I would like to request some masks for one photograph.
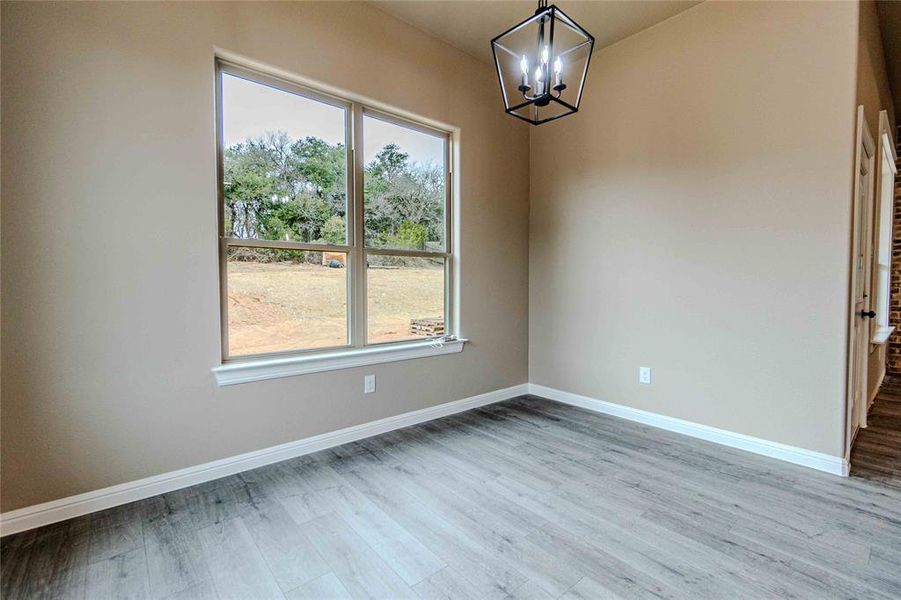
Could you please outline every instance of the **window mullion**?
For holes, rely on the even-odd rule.
[[[351,180],[353,195],[352,243],[351,296],[352,294],[351,325],[351,346],[360,347],[365,345],[367,328],[366,317],[366,264],[364,251],[364,217],[363,146],[362,105],[353,102],[351,110],[352,116],[352,159]]]
[[[254,238],[241,238],[223,237],[224,242],[230,247],[261,248],[299,250],[318,252],[325,252],[348,253],[352,247],[338,244],[324,244],[284,241],[282,240],[269,240]]]

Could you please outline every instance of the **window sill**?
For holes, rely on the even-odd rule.
[[[432,341],[417,341],[307,355],[226,363],[211,369],[219,386],[232,385],[257,381],[399,361],[462,352],[466,339],[456,339],[439,343]]]
[[[871,343],[877,345],[884,344],[895,330],[895,326],[884,326],[878,328],[874,335]]]

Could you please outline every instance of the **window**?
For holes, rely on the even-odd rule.
[[[443,338],[451,332],[451,274],[453,259],[451,242],[450,137],[448,133],[222,61],[217,62],[221,305],[223,361],[252,357],[362,350],[394,343]]]
[[[873,285],[875,292],[875,307],[876,317],[871,322],[871,338],[874,343],[883,343],[893,331],[889,321],[891,261],[895,178],[896,172],[894,148],[886,114],[884,110],[880,113],[879,162],[879,176],[876,182],[878,196],[876,216],[877,224],[873,253],[876,263]]]

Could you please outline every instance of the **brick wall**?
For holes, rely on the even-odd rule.
[[[887,374],[895,376],[901,376],[901,176],[896,181],[894,200],[892,255],[892,268],[890,284],[890,323],[896,327],[896,331],[890,338],[887,353]],[[896,133],[896,140],[899,144],[899,158],[901,155],[901,126]],[[901,159],[898,164],[901,172]]]

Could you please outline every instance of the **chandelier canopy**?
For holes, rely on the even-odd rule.
[[[595,38],[554,5],[547,6],[547,0],[539,0],[538,8],[532,16],[494,38],[491,44],[505,106],[507,113],[536,125],[547,122],[578,111]]]

